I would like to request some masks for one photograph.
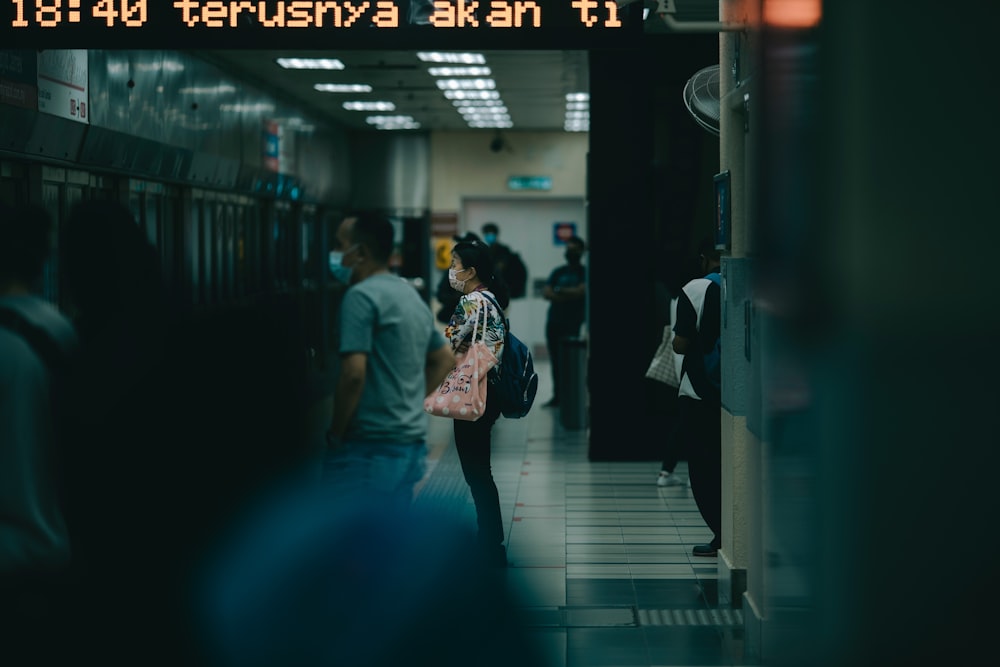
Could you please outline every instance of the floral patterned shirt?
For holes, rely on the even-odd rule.
[[[450,340],[454,353],[464,353],[472,343],[474,333],[477,341],[483,338],[482,317],[479,313],[480,308],[486,308],[484,343],[499,360],[503,354],[505,332],[504,325],[505,318],[503,314],[492,301],[478,290],[462,296],[448,324],[445,328],[444,335]],[[494,298],[492,292],[486,292]]]

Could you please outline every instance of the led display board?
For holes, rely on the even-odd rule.
[[[428,48],[579,48],[628,47],[642,32],[641,2],[619,4],[616,0],[7,0],[2,5],[2,36],[6,48],[69,47],[136,48]]]

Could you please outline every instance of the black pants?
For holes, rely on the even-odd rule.
[[[647,409],[654,415],[655,422],[662,422],[662,426],[654,424],[654,431],[664,434],[663,450],[664,455],[660,470],[672,473],[680,460],[687,460],[686,445],[686,437],[682,429],[683,424],[678,415],[677,403],[678,403],[677,388],[651,379],[645,379],[646,385],[652,402]]]
[[[504,542],[505,532],[503,528],[498,491],[492,475],[490,460],[491,442],[491,431],[500,414],[499,404],[491,399],[488,389],[486,409],[482,417],[477,421],[454,420],[454,434],[456,446],[465,479],[470,489],[476,508],[479,540],[484,546],[499,545]]]
[[[721,423],[720,407],[716,402],[697,400],[683,396],[678,399],[678,416],[686,445],[691,489],[701,516],[713,534],[711,545],[717,549],[721,547]]]
[[[546,327],[546,343],[549,354],[553,385],[553,398],[558,401],[560,397],[561,370],[563,353],[563,346],[562,339],[579,335],[581,323],[574,325],[556,321],[548,321]]]

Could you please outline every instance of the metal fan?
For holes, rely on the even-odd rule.
[[[720,65],[713,65],[697,71],[686,83],[683,90],[683,96],[685,105],[691,115],[700,126],[716,136],[720,136]]]

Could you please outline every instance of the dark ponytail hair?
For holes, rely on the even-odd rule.
[[[495,296],[501,308],[507,309],[510,299],[510,292],[509,288],[500,275],[496,275],[492,257],[489,252],[489,247],[484,243],[477,241],[470,242],[459,242],[452,248],[452,253],[460,258],[464,269],[474,268],[479,279]]]

